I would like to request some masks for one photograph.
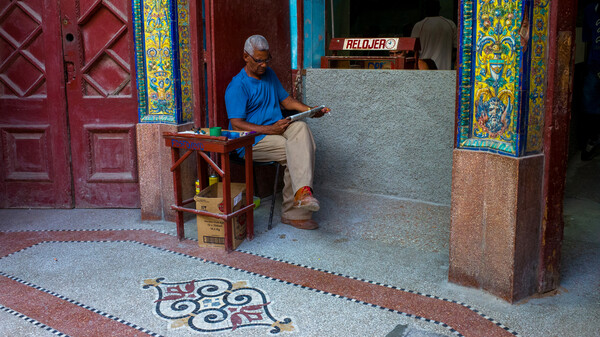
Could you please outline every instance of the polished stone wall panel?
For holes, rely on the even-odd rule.
[[[541,194],[541,182],[543,171],[543,156],[539,155],[517,158],[482,152],[455,150],[453,158],[453,188],[451,216],[449,281],[463,285],[483,289],[510,302],[514,302],[535,293],[536,288],[539,245],[539,232],[542,211]]]
[[[482,267],[484,249],[482,245],[484,234],[484,229],[481,225],[484,221],[484,202],[485,190],[480,186],[485,177],[485,170],[481,169],[480,163],[484,162],[484,152],[473,152],[470,156],[465,156],[462,151],[454,151],[453,156],[452,185],[451,224],[460,224],[451,227],[450,236],[450,259],[449,280],[469,287],[480,288],[481,284],[479,274]]]
[[[170,207],[174,203],[173,176],[170,170],[172,163],[171,148],[165,145],[165,141],[162,136],[163,132],[178,132],[191,129],[191,123],[177,125],[145,123],[137,123],[138,159],[140,170],[140,190],[141,216],[142,220],[158,220],[175,221],[175,212]],[[196,158],[193,154],[185,160],[181,165],[182,196],[184,200],[193,197],[195,193],[195,181],[197,177],[196,166]],[[185,213],[186,218],[193,214]],[[180,156],[185,152],[181,151]]]

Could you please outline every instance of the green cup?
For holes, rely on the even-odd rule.
[[[212,136],[221,136],[221,127],[211,127],[209,130],[209,135]]]

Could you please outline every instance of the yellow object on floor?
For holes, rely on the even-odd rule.
[[[258,208],[260,206],[261,200],[258,196],[254,196],[253,198],[254,206],[255,204],[254,209]]]

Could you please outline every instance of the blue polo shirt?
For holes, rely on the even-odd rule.
[[[248,76],[244,68],[232,79],[227,88],[225,94],[225,101],[228,118],[239,118],[243,119],[247,122],[259,125],[271,125],[283,118],[279,103],[290,96],[283,87],[274,72],[271,68],[267,68],[265,73],[259,80]],[[254,145],[264,138],[265,135],[258,135],[255,139]],[[237,151],[242,158],[244,155],[244,149],[242,148]],[[231,129],[231,122],[228,127]]]

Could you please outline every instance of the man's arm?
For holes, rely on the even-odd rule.
[[[243,119],[239,118],[231,118],[230,121],[233,129],[239,131],[254,131],[258,133],[270,135],[278,135],[283,133],[287,128],[291,122],[289,119],[282,119],[278,121],[272,125],[259,125],[247,122]]]
[[[287,98],[282,101],[281,100],[281,105],[287,110],[295,110],[300,112],[304,112],[313,108],[295,99],[291,96],[288,96]],[[323,108],[323,109],[316,113],[313,117],[314,118],[322,117],[325,113],[329,112],[331,110],[328,108]]]
[[[282,101],[281,100],[281,105],[287,110],[293,110],[301,112],[311,109],[311,107],[307,105],[302,103],[291,96],[289,96]]]

